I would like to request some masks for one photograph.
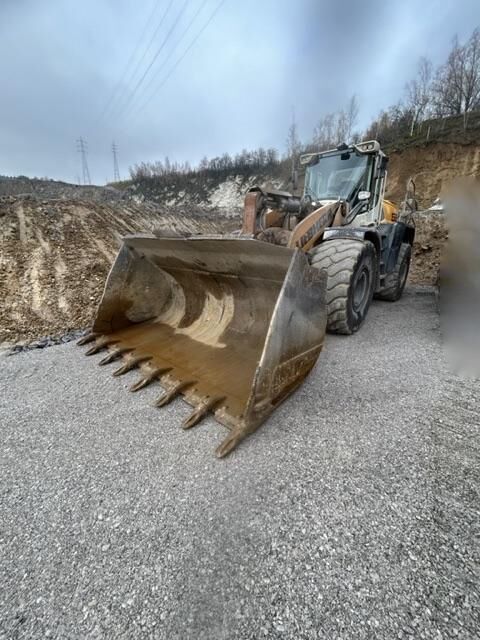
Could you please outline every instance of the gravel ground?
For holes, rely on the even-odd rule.
[[[479,550],[474,541],[479,532],[478,386],[448,372],[442,358],[434,295],[431,291],[410,289],[399,304],[374,303],[366,326],[353,338],[331,336],[314,372],[296,394],[282,405],[267,423],[225,460],[214,459],[213,449],[225,433],[211,418],[187,433],[178,427],[190,409],[180,399],[160,411],[149,406],[160,390],[151,387],[133,396],[125,390],[135,377],[134,372],[117,380],[94,364],[102,355],[87,358],[71,343],[1,358],[0,399],[0,638],[143,638],[194,639],[323,638],[328,639],[475,638],[479,629],[478,588]]]

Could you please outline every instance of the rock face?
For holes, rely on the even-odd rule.
[[[411,175],[416,183],[416,191],[419,208],[424,209],[430,208],[437,198],[445,191],[455,178],[462,176],[480,177],[480,146],[475,144],[467,145],[448,143],[438,143],[419,147],[410,147],[403,150],[391,153],[388,170],[387,197],[399,203],[404,197],[407,180]]]
[[[242,212],[246,192],[254,185],[269,186],[277,188],[288,188],[282,176],[274,176],[262,174],[249,176],[236,175],[220,176],[216,177],[196,175],[194,177],[176,176],[170,179],[147,179],[129,186],[127,190],[131,198],[137,201],[143,199],[161,206],[173,208],[180,207],[186,210],[194,211],[198,208],[206,212],[221,212],[223,216],[235,218]]]

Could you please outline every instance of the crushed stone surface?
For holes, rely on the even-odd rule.
[[[0,638],[205,639],[414,639],[478,638],[479,618],[478,490],[479,486],[478,385],[450,374],[443,360],[435,299],[432,290],[410,288],[398,304],[375,302],[362,329],[354,337],[329,336],[314,372],[294,395],[281,405],[264,426],[224,460],[217,460],[212,453],[226,431],[211,418],[186,433],[179,426],[191,409],[180,399],[159,411],[150,405],[160,392],[158,385],[130,395],[126,388],[137,378],[134,372],[116,380],[110,374],[115,365],[98,368],[102,353],[88,358],[72,343],[26,352],[0,360]]]

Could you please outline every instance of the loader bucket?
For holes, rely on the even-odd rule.
[[[130,236],[125,239],[109,275],[93,326],[93,333],[81,342],[94,344],[86,353],[94,353],[108,347],[109,352],[102,364],[119,359],[123,365],[115,373],[120,374],[139,366],[143,375],[131,390],[136,390],[155,380],[159,381],[165,391],[156,404],[161,407],[180,393],[195,410],[182,426],[190,428],[209,412],[231,432],[215,451],[219,457],[225,456],[244,438],[255,430],[285,397],[299,385],[314,365],[323,345],[326,327],[326,273],[310,267],[304,252],[240,237],[159,238],[152,236]]]

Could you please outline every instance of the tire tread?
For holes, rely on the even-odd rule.
[[[402,243],[399,252],[395,268],[391,273],[387,275],[386,280],[389,283],[374,296],[377,299],[394,302],[400,298],[403,292],[398,290],[399,281],[402,262],[406,256],[410,257],[411,251],[411,246],[407,243]]]
[[[354,240],[333,239],[322,243],[313,249],[311,253],[311,265],[319,269],[325,269],[328,274],[326,297],[327,307],[327,330],[332,333],[347,334],[354,333],[348,322],[347,306],[351,283],[356,266],[365,250],[365,246],[372,243]]]

